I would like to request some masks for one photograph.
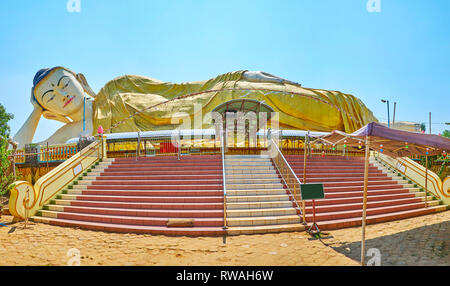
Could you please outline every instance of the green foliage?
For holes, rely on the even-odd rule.
[[[450,140],[450,130],[444,130],[441,135],[444,137],[449,138]]]
[[[14,118],[14,115],[6,112],[6,110],[2,104],[0,104],[0,136],[8,137],[9,136],[10,128],[7,122]]]
[[[0,103],[0,195],[7,195],[10,190],[13,186],[12,184],[15,180],[9,157],[12,153],[12,151],[8,149],[9,145],[7,139],[9,136],[10,128],[8,124],[9,121],[15,117],[11,114],[6,112],[4,106]]]
[[[8,194],[8,193],[13,186],[12,183],[14,183],[14,177],[13,172],[8,173],[10,169],[11,163],[11,162],[8,157],[12,152],[11,150],[7,150],[8,146],[8,144],[6,140],[2,137],[0,137],[0,195],[4,195]]]
[[[426,127],[425,123],[421,123],[420,126],[421,131],[425,131],[424,132],[426,131]]]

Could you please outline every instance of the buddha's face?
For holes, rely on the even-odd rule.
[[[82,86],[72,73],[60,68],[58,68],[49,73],[45,78],[41,80],[35,88],[35,97],[44,109],[61,115],[68,116],[78,111],[83,105],[84,91]]]

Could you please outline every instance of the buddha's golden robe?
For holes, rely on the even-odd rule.
[[[244,71],[237,71],[220,75],[210,80],[177,84],[160,81],[146,77],[131,75],[121,76],[107,83],[100,91],[94,101],[94,110],[93,115],[94,133],[100,124],[107,133],[174,129],[180,124],[172,124],[172,117],[183,118],[188,114],[194,123],[194,104],[201,104],[203,116],[218,106],[230,100],[246,98],[261,101],[273,108],[274,111],[279,113],[279,126],[284,129],[292,129],[318,131],[325,131],[340,130],[346,132],[352,132],[369,123],[377,120],[361,100],[351,95],[335,91],[306,88],[291,82],[276,83],[270,82],[247,80],[243,77]],[[204,123],[202,128],[213,128],[210,124]],[[218,90],[220,91],[201,93],[209,90]],[[159,103],[164,103],[152,108],[148,108]],[[142,112],[134,116],[135,112]]]

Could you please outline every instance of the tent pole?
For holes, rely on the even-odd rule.
[[[306,184],[306,177],[307,159],[307,153],[309,142],[308,134],[305,134],[304,154],[303,175],[303,184]],[[306,208],[306,204],[304,200],[302,198],[302,207],[303,221],[306,225],[306,212],[305,214]]]
[[[427,191],[428,171],[428,155],[426,155],[425,158],[425,169],[426,167],[425,174],[425,207],[428,208],[427,195],[428,192]]]
[[[368,177],[369,163],[370,147],[370,143],[369,136],[366,136],[365,157],[364,181],[363,194],[363,202],[362,223],[362,230],[361,251],[361,266],[365,265],[365,238],[366,216],[367,197]]]

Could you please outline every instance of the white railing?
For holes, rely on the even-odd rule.
[[[225,159],[225,152],[224,135],[223,135],[219,138],[221,138],[221,148],[222,166],[222,170],[223,180],[222,178],[223,184],[224,204],[224,227],[222,228],[226,229],[227,227],[227,213],[226,215],[227,207],[227,191],[226,184],[227,186],[226,179]]]
[[[289,191],[297,208],[300,212],[301,217],[303,222],[306,222],[305,214],[305,205],[302,200],[301,196],[300,187],[301,183],[295,173],[292,169],[282,153],[273,139],[269,139],[269,143],[272,149],[272,159],[277,169]],[[302,207],[299,206],[298,201],[302,201]]]

